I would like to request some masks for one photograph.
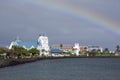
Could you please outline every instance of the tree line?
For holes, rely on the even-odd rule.
[[[16,59],[14,58],[18,59],[16,58],[22,58],[31,57],[38,56],[40,53],[38,49],[36,48],[32,48],[28,50],[22,47],[18,46],[12,46],[12,48],[10,49],[3,47],[0,48],[0,58],[5,58],[9,59],[13,58]]]

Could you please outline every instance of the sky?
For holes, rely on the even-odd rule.
[[[116,45],[120,45],[120,9],[119,11],[120,5],[119,6],[120,0],[0,0],[0,46],[5,46],[9,45],[11,41],[15,40],[15,39],[18,35],[22,41],[37,41],[39,34],[45,34],[49,39],[49,43],[50,45],[55,44],[73,44],[77,42],[78,43],[82,46],[92,45],[96,46],[100,46],[104,48],[108,48],[112,50],[114,50],[116,46]]]

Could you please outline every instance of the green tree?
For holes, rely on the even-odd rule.
[[[89,56],[95,56],[97,52],[96,48],[95,50],[94,48],[90,53],[89,51]]]
[[[5,50],[1,48],[0,49],[0,54],[6,53],[5,52]]]
[[[9,52],[9,49],[5,47],[0,47],[0,54],[6,53]]]
[[[103,52],[104,54],[108,54],[109,53],[109,49],[107,48],[105,48]]]
[[[0,58],[5,59],[6,57],[6,55],[8,51],[8,49],[3,47],[0,47]]]
[[[101,56],[102,54],[101,55],[101,51],[102,50],[98,49],[95,56]]]
[[[73,56],[75,54],[71,54],[74,52],[72,51],[67,51],[62,53],[63,54],[67,54]]]
[[[25,57],[28,53],[27,49],[24,48],[19,46],[13,46],[11,50],[12,52],[18,56],[18,58],[25,58]]]
[[[38,55],[40,54],[39,50],[35,48],[33,48],[31,49],[27,52],[32,53],[33,56]]]
[[[100,48],[99,50],[98,48],[97,53],[100,54],[101,52]]]
[[[102,56],[110,56],[110,53],[108,48],[105,48],[103,51]]]

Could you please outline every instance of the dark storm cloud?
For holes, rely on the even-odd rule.
[[[107,34],[95,27],[96,25],[89,23],[84,20],[65,14],[45,8],[27,2],[23,4],[24,0],[18,1],[20,0],[0,0],[0,44],[3,45],[10,43],[10,41],[14,40],[16,36],[20,36],[22,40],[37,40],[39,34],[44,33],[49,37],[50,43],[74,43],[75,41],[79,42],[83,45],[100,45],[106,47],[114,47],[114,45],[119,44],[119,38],[114,38],[111,36],[110,35],[112,34]],[[70,5],[85,9],[91,12],[101,15],[101,16],[106,18],[109,20],[115,21],[118,25],[120,21],[120,16],[119,5],[120,1],[118,0],[60,0],[63,2]]]

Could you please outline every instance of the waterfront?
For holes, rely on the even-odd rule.
[[[3,80],[120,80],[120,75],[119,77],[120,71],[120,58],[69,58],[65,59],[58,59],[44,60],[31,63],[9,67],[3,68],[0,69],[0,79]]]

